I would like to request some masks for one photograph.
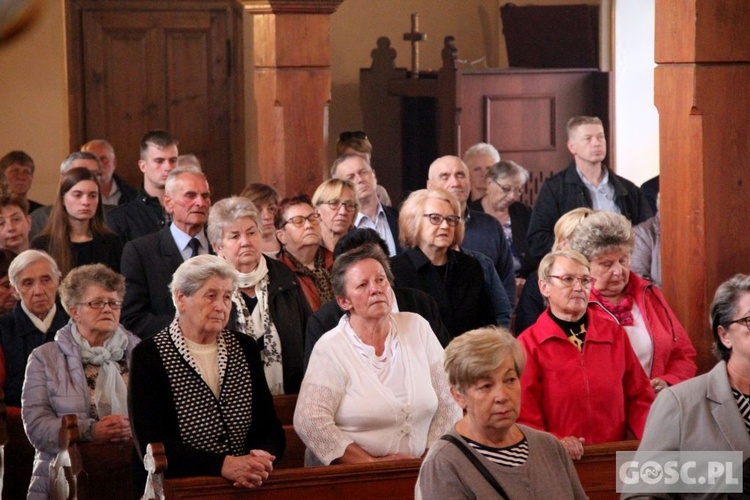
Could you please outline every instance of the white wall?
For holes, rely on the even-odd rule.
[[[618,174],[632,181],[638,185],[659,173],[659,129],[657,109],[654,105],[654,70],[655,0],[615,0],[614,5],[615,12],[614,45],[615,49],[614,62],[615,81],[614,86],[615,105],[614,114],[614,132],[616,137],[615,166]]]

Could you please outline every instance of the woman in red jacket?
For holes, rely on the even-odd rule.
[[[583,445],[627,439],[628,429],[637,437],[641,438],[654,393],[622,327],[605,317],[599,306],[588,302],[589,292],[595,280],[591,275],[588,261],[580,253],[570,250],[561,250],[545,255],[539,267],[539,288],[550,305],[536,322],[518,337],[526,351],[527,363],[521,379],[523,403],[519,422],[551,433],[558,437],[572,458],[577,459],[583,455]]]
[[[602,211],[594,214],[584,220],[575,231],[570,241],[570,247],[584,255],[591,262],[591,274],[596,280],[589,300],[600,305],[610,318],[625,328],[632,346],[656,393],[669,386],[693,377],[697,369],[695,362],[696,352],[688,336],[657,286],[630,271],[630,258],[634,245],[635,235],[630,222],[622,215]]]

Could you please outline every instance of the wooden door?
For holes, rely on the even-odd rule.
[[[228,195],[234,182],[240,190],[244,182],[232,166],[241,164],[233,135],[233,94],[231,45],[234,31],[232,9],[215,5],[197,9],[181,9],[178,2],[161,3],[166,10],[145,10],[142,2],[133,2],[134,7],[123,9],[124,1],[109,9],[83,2],[80,11],[80,43],[71,43],[80,50],[80,102],[78,113],[81,125],[72,129],[73,147],[92,138],[105,138],[113,144],[118,160],[118,173],[131,184],[140,186],[143,177],[137,167],[140,139],[146,131],[166,128],[178,139],[180,154],[193,153],[200,159],[209,180],[214,200]]]

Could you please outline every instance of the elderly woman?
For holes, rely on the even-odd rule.
[[[657,286],[632,272],[629,265],[635,237],[631,224],[624,216],[610,212],[600,211],[586,218],[577,229],[570,240],[570,247],[584,255],[591,262],[591,274],[596,280],[591,293],[591,300],[599,304],[608,314],[611,319],[624,327],[627,332],[632,346],[655,391],[659,392],[668,386],[693,377],[698,369],[694,361],[696,353],[688,336]]]
[[[527,233],[532,211],[531,207],[520,201],[529,178],[529,174],[527,170],[513,161],[500,161],[489,168],[486,177],[486,195],[480,199],[469,204],[470,208],[490,214],[498,220],[511,247],[515,272],[516,276],[522,279],[527,277],[536,267],[536,260],[528,254]]]
[[[331,251],[321,245],[320,214],[316,212],[309,198],[305,194],[285,199],[280,204],[275,218],[276,236],[282,245],[282,249],[278,255],[279,260],[289,267],[296,275],[313,312],[318,310],[323,303],[333,299],[330,272],[333,262],[333,255]]]
[[[36,449],[34,468],[29,489],[29,498],[47,498],[49,463],[59,450],[60,417],[67,414],[76,414],[82,440],[100,443],[130,440],[131,432],[127,408],[127,385],[130,359],[133,348],[140,341],[118,323],[125,289],[124,278],[101,263],[79,267],[70,272],[63,281],[59,290],[63,306],[70,316],[70,322],[58,331],[54,340],[35,349],[29,359],[22,395],[22,416],[28,439]]]
[[[250,183],[242,192],[240,196],[250,199],[260,213],[262,224],[262,237],[261,244],[262,252],[269,257],[274,258],[281,248],[275,233],[275,217],[280,199],[279,195],[271,186],[261,183]]]
[[[514,333],[518,335],[535,323],[547,306],[539,288],[537,271],[535,270],[528,277],[524,285],[515,310]],[[558,250],[567,248],[569,240],[580,223],[584,219],[595,211],[584,206],[573,210],[565,214],[555,223],[554,230],[555,239],[553,249]]]
[[[68,322],[69,316],[62,308],[56,305],[57,292],[60,282],[61,274],[54,260],[46,253],[36,250],[27,250],[18,255],[11,263],[8,272],[10,283],[15,293],[20,299],[12,311],[0,317],[0,345],[5,359],[6,379],[4,387],[6,405],[14,407],[21,407],[21,395],[27,360],[33,350],[44,343],[52,341],[56,332]]]
[[[408,250],[392,258],[391,266],[399,286],[414,288],[430,294],[437,302],[441,318],[452,338],[472,329],[495,323],[495,312],[485,288],[482,267],[476,259],[454,249],[463,242],[464,224],[460,216],[459,202],[452,194],[441,189],[413,191],[404,203],[399,213],[399,232],[401,245]]]
[[[257,343],[247,336],[226,330],[239,275],[231,264],[216,256],[200,255],[184,262],[174,274],[170,287],[177,315],[170,325],[155,336],[143,342],[134,350],[129,388],[129,404],[134,436],[139,454],[143,456],[149,443],[163,442],[169,465],[167,475],[172,477],[206,475],[224,477],[239,487],[259,487],[273,469],[272,462],[284,452],[285,436],[274,409],[272,397],[267,385]]]
[[[212,205],[208,221],[208,236],[217,254],[231,264],[239,274],[238,287],[232,297],[232,309],[227,329],[247,334],[258,342],[267,382],[272,394],[298,393],[303,375],[304,329],[311,310],[292,272],[283,264],[262,254],[262,224],[260,215],[251,201],[241,197],[229,197]]]
[[[312,202],[320,216],[322,246],[333,252],[337,241],[353,227],[359,204],[355,187],[349,181],[338,179],[331,179],[322,183],[316,190],[312,198]]]
[[[526,350],[527,364],[521,379],[523,405],[519,421],[532,427],[550,432],[558,437],[572,458],[576,459],[583,455],[582,443],[593,444],[626,439],[628,428],[639,439],[642,433],[654,393],[622,327],[607,318],[597,305],[588,303],[589,292],[594,282],[587,259],[573,250],[560,250],[546,255],[539,265],[539,288],[550,305],[534,325],[518,338]]]
[[[345,312],[337,327],[327,333],[315,344],[300,392],[294,417],[294,428],[307,447],[306,465],[341,463],[358,463],[421,457],[427,448],[460,418],[460,410],[451,399],[446,379],[440,368],[443,350],[426,320],[415,313],[392,313],[391,275],[383,252],[370,246],[364,246],[346,252],[337,258],[332,272],[337,303]]]
[[[504,498],[587,498],[566,450],[554,436],[517,423],[521,406],[521,386],[520,379],[525,363],[522,346],[507,331],[495,328],[484,328],[465,333],[452,341],[446,349],[444,366],[451,386],[451,394],[464,412],[464,416],[447,435],[432,446],[422,465],[415,493],[416,499],[494,498],[502,490]],[[492,477],[494,484],[483,478],[482,468]]]
[[[750,345],[748,341],[750,330],[750,275],[737,274],[719,286],[710,307],[709,320],[714,339],[713,350],[719,361],[709,372],[662,391],[654,401],[640,445],[638,450],[669,451],[742,451],[744,462],[750,458],[750,416],[746,413],[750,399]],[[640,495],[623,495],[624,498]]]

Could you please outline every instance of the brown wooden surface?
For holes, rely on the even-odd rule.
[[[26,497],[31,476],[34,454],[34,449],[27,439],[20,414],[20,407],[8,410],[7,420],[8,442],[5,447],[4,482],[2,494],[2,499],[18,499]]]
[[[69,12],[69,43],[71,91],[71,149],[75,150],[85,141],[95,138],[105,138],[113,144],[118,160],[118,174],[134,186],[142,184],[142,175],[137,166],[140,139],[145,132],[156,128],[168,129],[180,141],[179,149],[182,154],[193,153],[200,159],[208,176],[215,200],[239,191],[244,183],[243,150],[237,147],[236,135],[241,134],[236,113],[241,100],[237,94],[239,70],[236,33],[239,17],[232,0],[210,0],[206,2],[179,2],[126,0],[111,1],[73,0]]]
[[[313,468],[276,470],[262,487],[249,493],[235,488],[225,479],[207,477],[171,479],[165,481],[164,488],[166,497],[171,499],[196,498],[212,499],[250,496],[259,499],[313,498],[322,500],[347,498],[368,499],[412,499],[421,460],[411,460],[374,464],[340,465]],[[615,491],[615,451],[631,451],[637,448],[637,441],[625,441],[586,446],[584,457],[574,463],[586,493],[593,499],[617,498]]]
[[[690,336],[698,353],[699,374],[706,371],[717,362],[711,353],[712,336],[707,321],[710,304],[717,286],[736,273],[749,273],[750,243],[747,229],[750,224],[750,102],[747,97],[750,86],[750,33],[746,28],[750,15],[750,3],[739,0],[682,0],[678,2],[662,0],[656,2],[657,67],[655,71],[655,103],[660,115],[661,230],[669,238],[662,238],[662,271],[664,292],[673,309]],[[731,47],[727,46],[727,36],[732,34]]]
[[[289,395],[279,395],[273,397],[275,409],[284,429],[286,438],[286,448],[283,457],[275,465],[275,469],[286,469],[304,466],[304,455],[306,447],[293,428],[293,418],[297,397],[296,393]]]

